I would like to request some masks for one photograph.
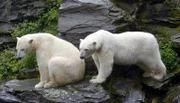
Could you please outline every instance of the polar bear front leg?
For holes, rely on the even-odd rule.
[[[99,59],[97,55],[95,54],[93,54],[92,57],[96,66],[96,67],[99,73],[100,64],[99,63]],[[96,79],[97,76],[93,76],[92,79]]]
[[[100,68],[99,68],[97,77],[95,79],[91,79],[90,82],[93,83],[103,83],[111,73],[112,72],[113,60],[113,56],[109,54],[110,55],[105,55],[100,57],[99,59],[100,63]]]
[[[40,82],[37,84],[35,86],[36,89],[41,88],[45,87],[44,86],[44,84],[46,84],[49,80],[49,76],[48,67],[44,66],[39,66],[40,78]]]

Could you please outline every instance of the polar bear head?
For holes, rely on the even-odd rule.
[[[79,47],[80,51],[80,58],[83,59],[87,59],[89,57],[98,50],[99,46],[96,41],[95,39],[84,38],[86,39],[82,40],[84,39],[80,39],[80,43]]]
[[[27,36],[24,36],[20,38],[18,36],[17,39],[17,46],[16,44],[17,56],[18,58],[22,58],[28,53],[32,51],[34,47],[33,45],[34,43],[33,44],[34,40],[33,39]]]

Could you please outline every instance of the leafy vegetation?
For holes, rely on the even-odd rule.
[[[161,41],[159,42],[161,57],[162,55],[162,59],[168,70],[171,70],[176,69],[180,67],[180,58],[179,60],[178,55],[173,48],[173,45],[171,41],[164,43]]]
[[[47,6],[48,7],[43,10],[44,11],[39,11],[39,12],[33,19],[29,20],[24,20],[22,23],[18,24],[16,29],[12,32],[12,36],[15,37],[19,37],[29,33],[46,32],[56,35],[58,31],[57,32],[58,16],[59,18],[58,13],[58,9],[60,5],[61,1],[62,0],[51,1],[53,0],[47,0],[46,2]]]
[[[20,37],[29,33],[46,32],[56,35],[58,31],[57,32],[58,16],[58,9],[60,5],[61,1],[62,0],[46,0],[46,6],[44,10],[40,11],[39,12],[35,17],[27,20],[25,20],[21,23],[17,25],[17,26],[11,34],[14,39],[17,37]],[[33,53],[29,53],[26,57],[21,60],[17,60],[16,53],[11,49],[7,49],[0,53],[0,70],[1,74],[0,75],[0,79],[16,79],[18,76],[18,72],[19,74],[20,70],[25,69],[35,68],[37,67],[37,63],[35,58],[35,54]]]
[[[36,66],[36,60],[34,60],[34,54],[32,53],[21,60],[17,60],[16,53],[9,49],[8,50],[4,50],[4,51],[0,53],[0,72],[1,72],[0,76],[0,80],[3,79],[14,79],[18,77],[18,74],[21,69],[28,68],[33,68],[34,66],[35,64]]]

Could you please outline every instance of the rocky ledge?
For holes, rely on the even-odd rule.
[[[29,80],[12,80],[8,82],[1,86],[0,91],[0,103],[84,103],[88,102],[93,103],[107,102],[109,99],[110,98],[106,91],[105,91],[101,85],[91,84],[86,80],[73,84],[61,87],[56,88],[44,89],[34,89],[34,85],[40,81],[35,79],[31,79]]]

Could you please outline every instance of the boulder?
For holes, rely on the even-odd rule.
[[[15,46],[14,43],[15,45],[15,41],[10,35],[4,34],[6,35],[1,35],[0,38],[0,50],[4,49],[8,44],[11,48],[11,46]]]
[[[175,47],[179,49],[180,47],[180,31],[178,31],[175,33],[174,34],[171,38],[172,42],[174,43]],[[179,52],[180,52],[180,51],[179,50]]]
[[[0,33],[10,33],[12,30],[14,26],[14,24],[21,22],[22,20],[26,18],[30,18],[37,14],[39,10],[40,10],[44,9],[45,5],[45,1],[43,0],[35,0],[37,1],[31,0],[1,0],[0,3]]]
[[[107,0],[64,0],[61,5],[59,9],[59,15],[58,30],[61,36],[65,39],[78,46],[79,42],[79,39],[82,38],[86,37],[87,35],[100,29],[104,29],[109,31],[114,32],[120,27],[122,28],[127,26],[132,19],[130,15],[126,12],[120,8],[116,7],[111,1]]]
[[[110,98],[106,91],[105,91],[101,85],[93,84],[91,84],[86,80],[81,81],[77,83],[72,84],[65,86],[55,88],[43,89],[34,89],[35,84],[37,84],[39,80],[34,79],[31,79],[27,80],[12,80],[8,82],[6,82],[4,86],[3,84],[0,89],[1,90],[0,95],[0,102],[3,103],[90,103],[106,103],[109,99]]]
[[[170,90],[168,91],[163,99],[163,102],[161,103],[179,103],[180,101],[180,85],[175,85],[177,86],[174,86],[168,89]]]
[[[178,0],[166,0],[165,2],[153,4],[149,4],[143,7],[141,11],[144,11],[140,13],[139,14],[139,20],[145,23],[157,24],[158,22],[158,25],[166,25],[167,27],[171,27],[175,28],[176,26],[180,25],[180,1]]]
[[[145,93],[140,89],[142,89],[142,85],[138,82],[140,81],[129,79],[121,79],[115,83],[113,87],[115,89],[116,93],[117,96],[121,98],[121,102],[124,103],[141,103],[145,102]]]

